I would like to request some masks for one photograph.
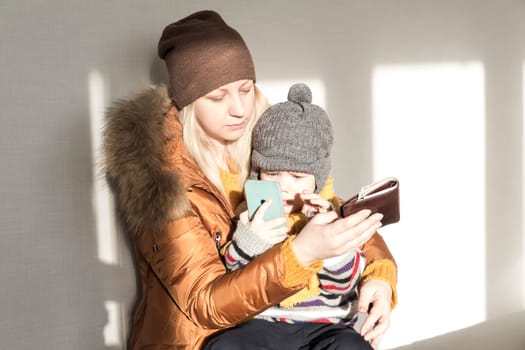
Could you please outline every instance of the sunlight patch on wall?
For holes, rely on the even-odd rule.
[[[521,271],[525,271],[525,62],[524,62],[522,70],[522,139],[522,178],[522,209],[524,213],[522,213],[522,256],[521,254],[522,267]],[[522,291],[525,291],[525,274],[522,278]],[[525,296],[523,296],[522,300],[523,306],[524,311],[525,309]]]
[[[105,308],[107,312],[108,318],[108,322],[104,327],[103,334],[105,346],[121,348],[122,344],[121,339],[124,339],[122,332],[124,331],[122,326],[123,322],[122,318],[123,312],[123,308],[121,304],[117,302],[113,301],[105,301]]]
[[[103,76],[96,70],[92,70],[88,77],[89,108],[90,114],[90,122],[91,132],[93,181],[92,204],[93,212],[95,216],[98,259],[105,264],[116,265],[119,263],[117,235],[115,221],[112,198],[108,188],[105,182],[104,175],[100,173],[100,169],[102,160],[102,128],[104,120],[105,104],[104,96],[105,96]]]
[[[392,324],[383,341],[382,348],[390,348],[467,327],[485,320],[486,297],[485,216],[485,124],[484,69],[480,62],[404,65],[384,65],[376,67],[373,72],[373,152],[374,176],[377,180],[387,176],[396,176],[400,181],[401,223],[380,229],[399,265],[399,304],[392,314]]]
[[[304,83],[308,85],[312,92],[312,102],[326,109],[326,89],[323,81],[316,79],[300,79],[298,80],[265,81],[258,81],[257,85],[262,91],[268,99],[271,104],[287,101],[287,97],[289,89],[294,83]]]

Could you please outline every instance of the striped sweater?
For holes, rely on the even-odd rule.
[[[336,323],[353,326],[357,318],[357,288],[361,274],[365,266],[365,258],[361,251],[352,251],[341,256],[324,260],[322,269],[318,272],[315,281],[316,285],[310,286],[309,290],[300,291],[291,299],[295,301],[293,306],[280,304],[272,307],[259,314],[257,318],[263,319],[275,322],[298,323],[303,322],[313,322]],[[271,247],[271,245],[260,238],[240,222],[229,245],[223,250],[226,267],[231,271],[241,268],[247,264],[253,259]],[[304,226],[306,218],[301,214],[292,214],[289,222],[295,228]],[[300,225],[297,225],[298,221],[302,221]]]

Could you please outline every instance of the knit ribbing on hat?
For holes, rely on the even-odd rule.
[[[330,172],[331,162],[330,155],[333,142],[333,135],[330,121],[325,111],[320,107],[311,103],[312,97],[310,88],[305,84],[295,84],[290,89],[288,95],[288,101],[275,104],[266,110],[255,125],[252,138],[252,163],[251,177],[257,178],[261,169],[273,171],[293,171],[309,173],[315,175],[316,187],[316,194],[323,188]]]
[[[251,55],[241,35],[234,29],[226,24],[220,15],[213,11],[206,10],[197,12],[169,25],[164,29],[158,44],[158,56],[166,61],[172,98],[176,106],[179,110],[213,90],[237,80],[248,79],[255,81],[255,70]]]

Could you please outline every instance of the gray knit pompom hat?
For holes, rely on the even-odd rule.
[[[252,143],[251,178],[258,178],[261,169],[273,171],[294,171],[307,173],[315,175],[316,188],[314,193],[319,193],[324,186],[330,172],[331,163],[330,154],[333,142],[332,126],[326,112],[320,107],[312,103],[312,94],[310,88],[305,84],[300,83],[292,85],[288,93],[288,101],[275,104],[267,109],[260,118],[253,129]]]

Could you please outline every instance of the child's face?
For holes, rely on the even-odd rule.
[[[315,179],[314,175],[306,173],[289,171],[276,171],[260,170],[260,179],[278,182],[281,188],[285,213],[287,215],[301,209],[303,203],[300,195],[311,194],[315,191]]]

